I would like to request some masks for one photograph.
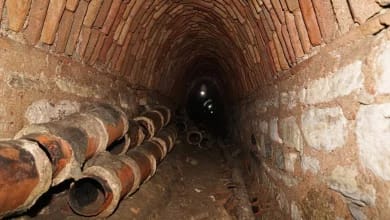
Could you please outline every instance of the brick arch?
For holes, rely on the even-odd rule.
[[[190,57],[200,56],[203,48],[207,56],[211,54],[205,50],[212,50],[213,57],[224,60],[225,69],[230,69],[228,87],[240,91],[239,97],[246,96],[271,80],[277,77],[279,73],[289,69],[318,51],[317,47],[328,44],[345,34],[351,29],[370,20],[372,29],[380,30],[386,22],[373,19],[374,15],[378,14],[381,9],[381,1],[347,0],[196,0],[170,1],[154,0],[60,0],[55,1],[45,0],[22,0],[18,1],[0,0],[1,30],[18,40],[62,56],[66,56],[119,78],[125,78],[131,83],[166,93],[174,87],[163,82],[161,75],[175,79],[180,77],[183,58],[178,55],[186,53]],[[169,71],[172,65],[179,65],[176,71]],[[212,46],[208,41],[215,42]],[[197,39],[188,36],[195,35]]]

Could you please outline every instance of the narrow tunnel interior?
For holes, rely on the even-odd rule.
[[[387,219],[390,214],[390,163],[389,131],[390,59],[390,0],[17,0],[0,0],[0,218],[45,219],[77,218],[146,219]]]
[[[227,129],[226,110],[228,99],[224,94],[224,92],[219,80],[215,78],[224,74],[221,69],[216,63],[212,63],[209,61],[198,61],[199,63],[193,65],[187,68],[192,72],[187,74],[193,76],[187,84],[189,85],[188,89],[186,92],[186,98],[185,109],[190,119],[196,123],[198,127],[204,129],[218,137],[224,138],[227,134]]]

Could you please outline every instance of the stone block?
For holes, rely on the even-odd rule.
[[[270,120],[269,127],[271,141],[272,140],[276,142],[282,144],[280,143],[284,143],[283,142],[279,135],[278,126],[278,118],[274,118]]]
[[[332,172],[331,176],[329,177],[327,181],[330,189],[334,190],[340,193],[346,197],[350,201],[360,206],[373,205],[375,204],[376,197],[375,192],[376,194],[375,188],[371,185],[367,184],[362,187],[357,183],[356,177],[358,176],[358,172],[356,167],[345,167],[337,166]]]
[[[369,18],[380,11],[381,7],[374,1],[376,0],[348,0],[352,13],[354,19],[357,23],[362,24]]]
[[[264,134],[268,134],[268,122],[266,121],[260,121],[259,125],[260,129],[260,131]]]
[[[334,12],[335,13],[338,24],[341,34],[343,34],[349,31],[349,30],[353,25],[354,24],[351,13],[349,7],[348,2],[344,0],[332,0],[332,4]]]
[[[386,6],[390,5],[390,0],[376,0],[376,2],[382,6]]]
[[[286,145],[295,149],[302,154],[303,150],[303,139],[299,128],[296,122],[296,118],[291,116],[291,117],[286,118],[282,119],[280,123],[281,131],[281,137],[283,141]]]
[[[312,172],[313,174],[317,174],[319,172],[320,168],[320,162],[315,158],[308,156],[303,156],[302,159],[301,164],[303,172],[306,173],[308,171]]]
[[[285,170],[291,173],[294,173],[295,169],[295,164],[297,157],[298,159],[298,154],[296,153],[287,153],[285,156]]]
[[[376,61],[376,72],[375,70],[376,76],[375,78],[376,82],[376,92],[379,94],[390,94],[390,61],[389,63],[390,57],[390,43],[386,43],[380,47],[380,51]]]
[[[363,165],[372,171],[376,175],[386,180],[390,180],[390,141],[390,103],[384,103],[386,104],[366,105],[361,105],[357,115],[356,133],[360,159]]]
[[[275,150],[275,161],[276,167],[282,170],[286,169],[285,168],[285,159],[284,154],[282,148],[278,147],[276,147]]]
[[[292,201],[291,204],[291,219],[294,220],[301,220],[303,219],[302,216],[301,212],[297,205],[295,201]]]
[[[302,121],[302,132],[309,146],[319,150],[331,151],[339,147],[343,146],[348,133],[347,128],[347,121],[343,114],[341,107],[335,107],[333,108],[315,109],[311,109],[303,113],[301,121]]]
[[[327,76],[316,80],[309,83],[307,87],[304,102],[306,104],[313,104],[325,102],[330,101],[338,97],[345,96],[363,87],[363,80],[364,80],[362,72],[362,61],[358,60],[340,69],[333,74],[327,74]]]

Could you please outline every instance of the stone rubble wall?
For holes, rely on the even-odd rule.
[[[236,109],[237,137],[249,154],[257,155],[258,163],[250,170],[256,170],[263,183],[277,200],[282,212],[294,219],[350,219],[352,216],[357,219],[386,219],[390,214],[390,81],[390,31],[386,30],[374,36],[357,39],[352,43],[341,42],[327,49],[323,49],[316,55],[292,69],[279,82],[263,89],[264,93],[260,93],[243,102]],[[251,135],[255,136],[255,141],[251,140]]]

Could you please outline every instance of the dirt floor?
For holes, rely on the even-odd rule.
[[[179,139],[174,149],[159,166],[156,174],[135,193],[130,197],[122,201],[113,215],[108,218],[113,220],[134,219],[159,219],[163,220],[186,219],[196,220],[205,219],[236,219],[231,213],[234,208],[234,203],[232,197],[232,193],[230,189],[234,184],[231,183],[231,171],[223,157],[220,149],[216,146],[208,148],[201,148],[183,143],[182,139]],[[39,203],[42,204],[35,207],[30,211],[29,216],[22,216],[18,219],[83,219],[83,217],[74,214],[67,204],[67,191],[57,192],[62,190],[57,189],[53,189],[51,194],[42,199]],[[45,202],[50,204],[45,206]]]

